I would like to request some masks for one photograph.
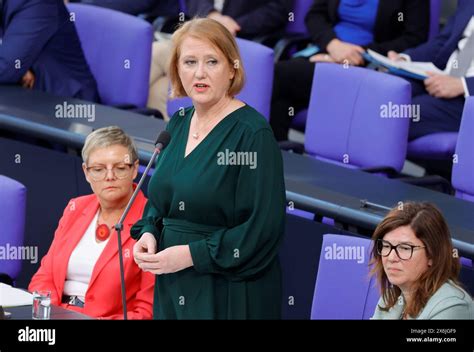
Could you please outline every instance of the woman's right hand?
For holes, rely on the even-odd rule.
[[[364,62],[362,55],[365,51],[361,46],[355,45],[349,43],[343,42],[338,39],[334,39],[327,45],[327,51],[334,60],[339,63],[345,63],[346,59],[350,65],[359,66],[363,64]]]
[[[144,262],[142,255],[145,254],[156,254],[157,250],[157,242],[154,235],[152,233],[146,232],[141,237],[139,241],[134,245],[133,250],[133,254],[135,262],[139,265]]]

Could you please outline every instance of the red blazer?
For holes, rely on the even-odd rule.
[[[99,207],[98,198],[94,194],[72,199],[64,211],[49,251],[42,260],[40,268],[33,277],[29,287],[29,291],[40,290],[51,290],[52,304],[77,311],[90,316],[109,319],[119,319],[123,318],[117,238],[117,233],[113,231],[106,246],[95,265],[86,295],[84,308],[80,308],[61,303],[69,259],[75,248],[93,219]],[[122,239],[124,266],[126,285],[128,319],[152,319],[153,291],[155,278],[153,274],[143,272],[135,263],[133,257],[133,246],[135,242],[130,236],[130,230],[133,224],[141,219],[144,208],[147,200],[140,191],[124,223],[124,229],[122,233]]]

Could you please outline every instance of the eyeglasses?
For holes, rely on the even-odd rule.
[[[410,245],[405,243],[401,243],[395,246],[389,242],[381,239],[378,239],[376,244],[377,252],[380,255],[384,257],[388,257],[392,251],[394,249],[398,257],[402,260],[411,260],[414,250],[420,248],[427,248],[424,246],[420,246]]]
[[[129,176],[130,172],[132,168],[133,164],[117,164],[110,169],[104,166],[95,166],[87,167],[86,169],[90,177],[95,181],[101,181],[105,179],[109,170],[111,170],[117,179],[123,179]]]

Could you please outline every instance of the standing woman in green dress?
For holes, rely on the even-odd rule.
[[[170,66],[173,97],[190,96],[194,106],[177,113],[171,119],[167,128],[172,137],[169,145],[159,158],[148,188],[148,202],[143,218],[132,228],[132,236],[138,240],[134,248],[134,258],[142,270],[156,274],[154,302],[154,318],[159,319],[279,319],[281,315],[281,276],[278,253],[285,226],[285,190],[281,154],[268,123],[257,111],[234,97],[242,90],[245,75],[238,48],[233,36],[219,23],[210,19],[195,19],[184,24],[173,36],[173,51]]]

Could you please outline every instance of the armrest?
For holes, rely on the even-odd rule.
[[[291,35],[283,38],[278,41],[274,47],[274,51],[275,63],[281,60],[284,56],[284,55],[288,54],[289,49],[295,46],[301,48],[311,43],[310,37],[305,35]]]
[[[278,144],[281,150],[283,150],[293,152],[299,154],[303,154],[305,150],[304,145],[300,143],[288,141],[280,141],[282,142],[278,142]]]

